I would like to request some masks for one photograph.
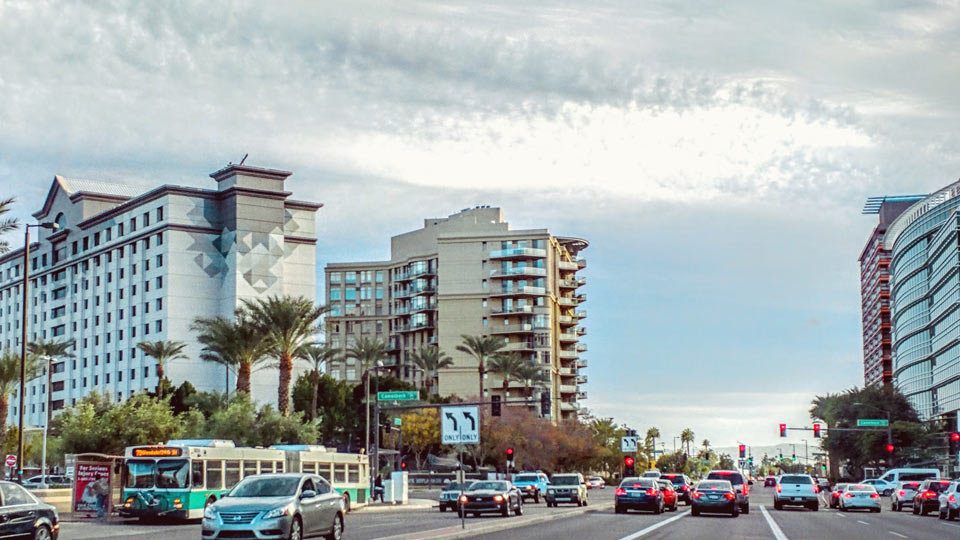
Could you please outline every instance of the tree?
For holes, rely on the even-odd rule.
[[[6,433],[6,421],[9,405],[9,397],[19,385],[20,379],[21,356],[6,349],[0,356],[0,433]],[[26,359],[27,365],[26,364],[27,379],[33,379],[40,368],[36,357],[32,355],[28,355]]]
[[[65,341],[49,340],[51,341],[41,340],[27,343],[27,350],[32,355],[38,357],[38,366],[44,366],[42,358],[47,357],[52,359],[65,358],[71,358],[74,356],[72,352],[74,345],[74,340]]]
[[[479,399],[484,400],[484,378],[486,371],[486,364],[490,357],[502,349],[505,345],[502,340],[491,336],[476,336],[462,335],[463,344],[456,346],[456,350],[466,353],[478,361],[479,385]]]
[[[221,317],[209,318],[196,318],[191,328],[198,333],[198,342],[204,347],[200,355],[201,360],[217,363],[237,372],[236,391],[250,394],[250,381],[254,367],[264,361],[268,352],[268,342],[256,326],[249,321],[246,312],[238,309],[232,321]]]
[[[0,221],[0,234],[4,234],[16,230],[19,226],[19,221],[15,218],[5,218]],[[10,211],[10,207],[15,200],[15,198],[7,198],[7,199],[0,201],[0,217]],[[8,241],[0,239],[0,254],[7,253],[10,248]]]
[[[645,446],[649,449],[648,453],[652,456],[656,456],[656,440],[661,437],[661,433],[657,427],[652,427],[647,430],[645,440]]]
[[[349,449],[353,448],[354,437],[363,433],[360,423],[360,406],[353,403],[353,387],[348,382],[337,380],[327,374],[321,374],[317,394],[317,418],[312,419],[319,432],[319,439],[328,445],[342,447]],[[309,413],[314,405],[314,380],[311,373],[303,373],[296,381],[293,391],[293,399],[294,411]]]
[[[725,453],[719,456],[719,461],[717,467],[722,470],[730,470],[735,468],[734,459],[729,455]]]
[[[526,368],[527,360],[522,357],[517,353],[497,354],[490,358],[485,371],[501,376],[502,381],[503,400],[508,398],[509,385],[511,381],[522,382],[530,372]]]
[[[424,409],[401,416],[403,433],[403,443],[413,454],[416,464],[417,470],[421,470],[424,456],[430,452],[440,448],[440,421],[438,409]]]
[[[185,343],[177,341],[145,341],[141,342],[136,345],[144,354],[153,358],[157,361],[156,373],[158,378],[157,394],[162,400],[163,394],[163,381],[165,373],[165,367],[166,363],[175,359],[185,359],[189,358],[182,352],[186,347]]]
[[[453,366],[453,362],[452,358],[442,352],[438,346],[433,345],[419,348],[412,356],[413,362],[424,371],[425,380],[428,396],[432,394],[433,387],[438,384],[439,370]]]
[[[362,337],[346,350],[345,358],[350,358],[357,359],[363,369],[364,385],[364,398],[366,413],[366,433],[364,439],[365,448],[370,449],[369,437],[370,433],[370,369],[379,367],[380,361],[388,357],[387,346],[385,342],[365,337]]]
[[[76,406],[65,409],[54,419],[54,429],[62,439],[64,453],[96,452],[110,454],[121,454],[127,446],[161,444],[169,440],[178,438],[182,432],[182,425],[165,401],[145,394],[138,394],[121,403],[113,404],[95,392],[78,402]]]
[[[241,309],[256,331],[265,338],[269,353],[278,360],[279,377],[278,396],[278,410],[285,416],[290,415],[290,386],[292,378],[294,358],[302,358],[306,347],[310,345],[316,332],[316,323],[325,311],[324,307],[315,305],[312,301],[304,297],[281,296],[271,296],[265,299],[244,300]]]
[[[694,432],[689,428],[685,428],[681,433],[680,439],[682,444],[686,444],[687,447],[686,450],[687,455],[690,455],[690,444],[694,442],[695,438]]]
[[[314,421],[317,417],[318,397],[322,367],[339,356],[340,352],[339,348],[333,346],[328,344],[313,344],[304,349],[304,358],[312,367],[311,375],[312,383],[312,398],[309,418]]]

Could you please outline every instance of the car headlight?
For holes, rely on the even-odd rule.
[[[217,512],[211,507],[213,506],[209,506],[204,510],[203,517],[204,519],[217,520],[218,518]]]
[[[265,514],[263,519],[273,519],[282,517],[288,515],[290,512],[290,505],[286,505],[288,506],[279,507],[269,511]]]
[[[547,492],[552,494],[556,492],[555,489],[551,488],[549,488]]]

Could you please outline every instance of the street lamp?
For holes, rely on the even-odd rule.
[[[26,366],[27,350],[28,300],[30,242],[29,237],[30,228],[35,227],[53,230],[59,229],[59,224],[54,222],[43,222],[36,224],[26,224],[23,257],[22,315],[21,326],[21,354],[18,422],[18,434],[17,475],[19,484],[23,482],[23,474],[24,440],[23,435],[25,400]]]
[[[46,385],[47,393],[45,420],[43,430],[42,459],[41,457],[41,480],[39,485],[39,489],[47,489],[48,487],[45,481],[46,477],[46,459],[47,451],[48,429],[51,417],[52,393],[52,364],[55,359],[49,356],[41,356],[46,362],[46,367],[47,381]]]

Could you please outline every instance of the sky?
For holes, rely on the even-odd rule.
[[[423,220],[480,204],[501,206],[510,224],[587,238],[588,409],[639,429],[658,426],[668,447],[686,426],[716,446],[777,444],[777,424],[806,425],[812,397],[862,384],[858,256],[877,218],[859,213],[868,195],[928,193],[956,180],[960,166],[956,86],[960,76],[960,1],[767,2],[763,0],[548,2],[269,2],[60,2],[0,0],[0,196],[18,196],[13,213],[23,219],[40,207],[53,176],[214,187],[208,174],[249,154],[247,164],[294,171],[287,185],[297,199],[320,201],[318,263],[389,258],[389,237],[421,226]]]

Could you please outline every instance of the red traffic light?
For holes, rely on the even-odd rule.
[[[740,458],[744,458],[746,454],[746,447],[744,444],[740,444],[739,447],[739,454]]]
[[[402,470],[406,470],[407,466],[408,465],[404,462],[401,462],[401,468]]]
[[[507,448],[506,450],[506,454],[507,456],[511,456],[515,453],[514,452],[513,448]]]
[[[893,444],[887,444],[886,447],[886,451],[889,453],[893,453],[895,448]]]
[[[955,432],[951,434],[950,439],[951,441],[956,442],[960,442],[960,432]]]
[[[787,437],[787,425],[783,423],[782,423],[780,424],[779,425],[780,433],[780,437],[784,437],[783,438]]]
[[[629,467],[634,465],[635,463],[635,459],[631,456],[627,456],[624,458],[624,462],[625,466]]]
[[[813,426],[813,434],[815,438],[820,438],[821,436],[821,427],[819,423],[814,423]]]

